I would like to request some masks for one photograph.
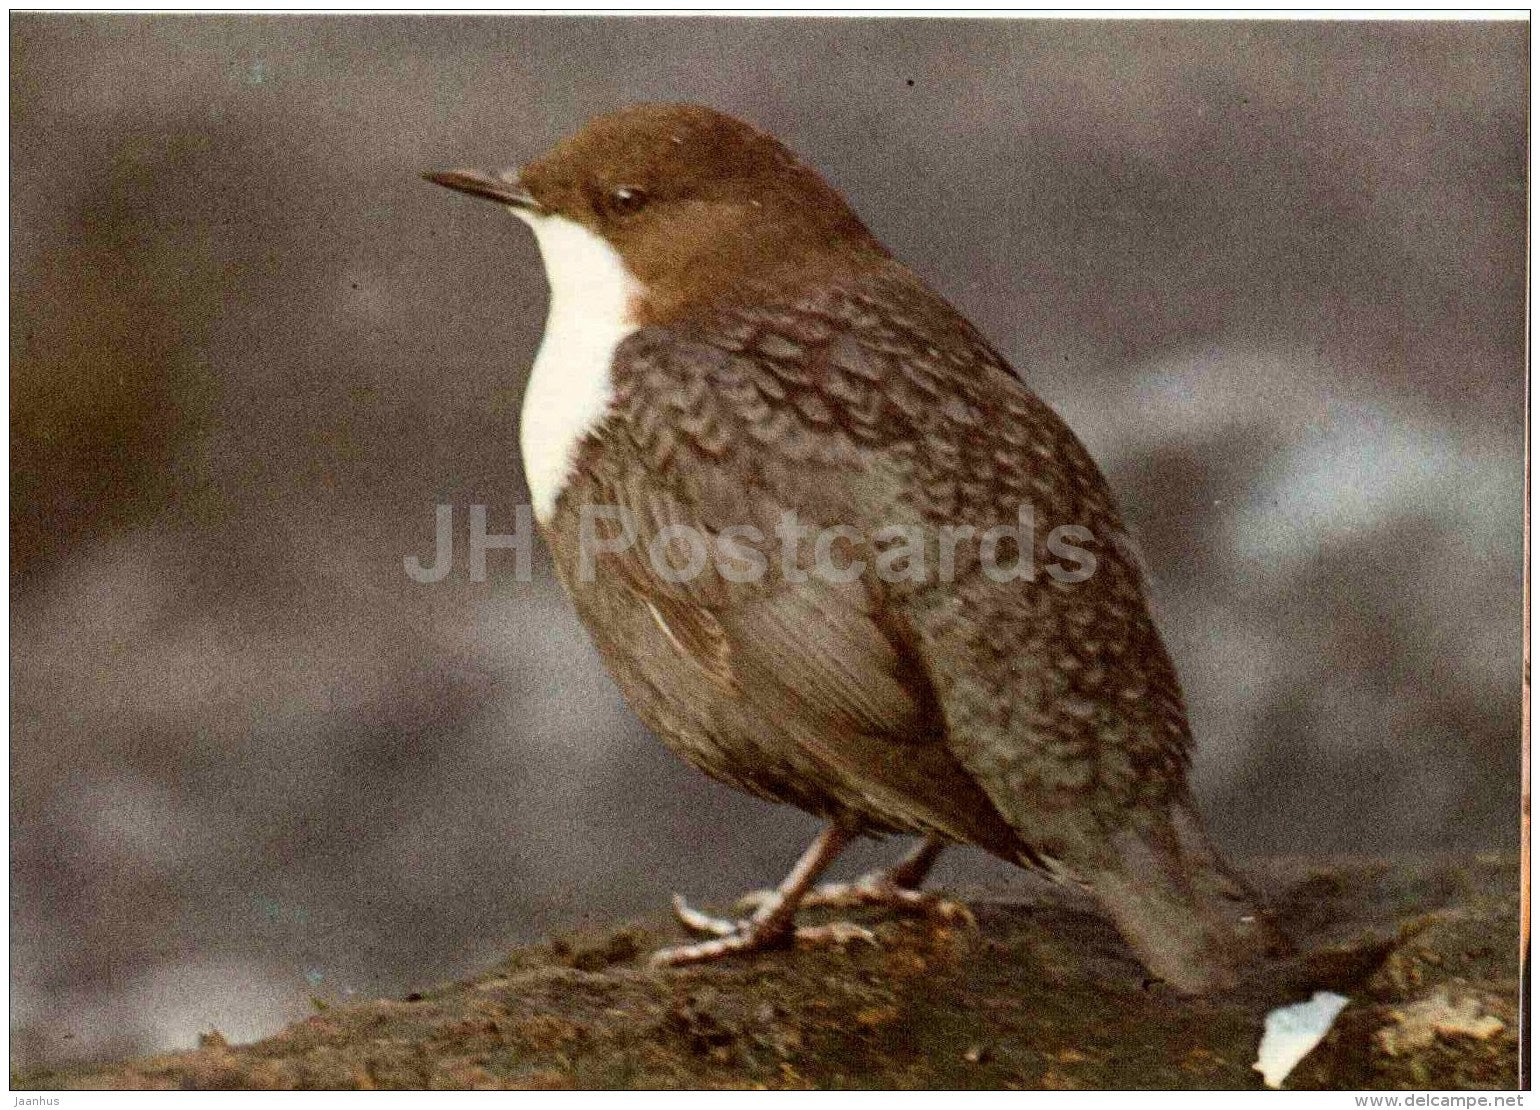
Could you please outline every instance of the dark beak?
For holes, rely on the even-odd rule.
[[[543,213],[546,209],[518,184],[509,183],[494,175],[474,170],[425,171],[421,176],[428,181],[450,189],[535,213]]]

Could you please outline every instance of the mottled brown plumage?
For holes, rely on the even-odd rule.
[[[1136,559],[1103,476],[1078,440],[964,318],[885,251],[835,193],[773,140],[726,116],[689,106],[647,106],[600,119],[519,177],[536,204],[584,223],[615,246],[638,282],[637,329],[613,352],[611,406],[579,446],[568,482],[544,528],[559,573],[614,677],[643,720],[676,752],[708,775],[764,798],[796,805],[847,831],[904,832],[980,846],[1010,861],[1075,876],[1097,894],[1150,967],[1186,991],[1219,987],[1268,940],[1247,892],[1209,847],[1185,787],[1191,742],[1177,676],[1150,616]],[[673,525],[685,525],[727,552],[730,528],[757,527],[768,571],[747,582],[709,566],[689,581],[667,581],[649,560],[646,541]],[[1012,525],[1026,502],[1037,520],[1033,580],[998,581],[986,573],[975,544],[958,545],[952,574],[941,577],[941,528]],[[860,558],[867,570],[849,582],[809,575],[810,551],[787,568],[775,528],[788,509],[810,528],[846,527],[837,562]],[[584,510],[634,521],[639,541],[583,570]],[[1083,526],[1096,569],[1082,581],[1047,571],[1065,562],[1043,539],[1057,525]],[[894,532],[906,528],[924,536],[925,575],[877,575]],[[606,209],[617,189],[644,196],[645,206],[623,212]],[[801,887],[773,925],[784,936]]]

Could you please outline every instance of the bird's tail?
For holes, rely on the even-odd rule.
[[[1289,945],[1251,890],[1214,848],[1190,799],[1183,794],[1163,812],[1147,812],[1103,842],[1078,871],[1150,972],[1184,993],[1201,994],[1227,989],[1250,967],[1267,958],[1286,955]]]

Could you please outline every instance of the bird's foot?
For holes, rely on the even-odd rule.
[[[661,949],[652,955],[649,962],[654,966],[675,966],[705,962],[729,956],[797,945],[845,945],[853,942],[876,943],[875,935],[870,930],[850,922],[835,922],[813,926],[795,926],[794,913],[786,911],[778,892],[767,892],[776,898],[759,899],[759,912],[749,919],[737,921],[712,916],[690,907],[679,895],[674,897],[674,912],[685,928],[708,939],[691,944]]]
[[[812,889],[801,901],[800,907],[846,909],[880,907],[902,913],[926,916],[945,923],[976,928],[976,920],[971,910],[963,903],[895,882],[890,872],[876,871],[851,882],[823,884]],[[738,907],[747,910],[758,909],[770,903],[778,895],[773,889],[749,892],[739,900]]]

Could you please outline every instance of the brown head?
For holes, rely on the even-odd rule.
[[[643,104],[598,117],[535,163],[497,177],[465,171],[426,175],[432,181],[508,205],[540,231],[539,221],[554,218],[578,224],[613,248],[639,286],[638,322],[669,320],[749,279],[775,281],[775,274],[795,271],[806,281],[809,268],[851,266],[887,255],[836,191],[775,139],[726,114],[689,104]]]

